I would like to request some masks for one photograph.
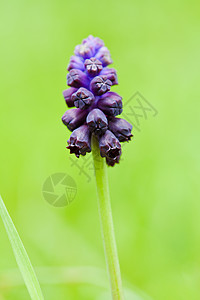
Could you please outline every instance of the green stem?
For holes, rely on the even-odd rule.
[[[98,204],[101,226],[105,253],[107,265],[108,270],[109,274],[113,300],[123,300],[124,298],[123,294],[121,276],[116,243],[112,215],[110,200],[109,190],[106,165],[105,158],[100,157],[100,154],[98,142],[95,136],[92,136],[92,149],[94,165],[96,181],[98,198]]]

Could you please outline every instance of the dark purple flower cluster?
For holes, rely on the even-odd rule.
[[[68,149],[78,157],[91,151],[91,135],[93,134],[98,137],[101,156],[106,158],[107,164],[111,166],[119,162],[121,151],[121,146],[120,142],[129,141],[132,136],[131,131],[133,126],[125,120],[115,116],[122,114],[122,99],[116,92],[110,92],[111,86],[118,84],[117,75],[115,69],[106,67],[113,62],[112,61],[109,50],[104,46],[104,42],[100,39],[90,35],[88,38],[84,39],[81,45],[76,46],[74,53],[76,54],[71,57],[68,67],[67,83],[70,88],[64,91],[63,94],[68,107],[77,107],[66,111],[62,118],[63,122],[72,133],[68,142]]]

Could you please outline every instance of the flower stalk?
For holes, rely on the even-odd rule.
[[[108,182],[107,173],[107,168],[105,158],[102,158],[100,154],[99,145],[97,137],[92,133],[92,150],[97,189],[98,201],[98,205],[101,227],[105,254],[108,272],[109,274],[112,296],[113,300],[124,300],[121,277],[119,262],[116,243],[113,223],[111,206],[110,199]]]

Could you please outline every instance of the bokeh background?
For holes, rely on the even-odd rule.
[[[0,102],[0,192],[18,230],[38,275],[46,299],[51,300],[75,299],[90,300],[110,299],[106,273],[100,271],[106,268],[99,224],[94,177],[89,162],[92,154],[87,154],[88,164],[85,171],[92,176],[90,180],[74,166],[65,147],[70,133],[62,124],[60,119],[66,109],[62,93],[66,86],[66,68],[75,46],[90,34],[101,37],[111,52],[114,68],[118,70],[119,86],[112,89],[122,95],[125,103],[138,90],[158,112],[155,118],[149,110],[147,118],[139,117],[140,132],[135,127],[133,141],[124,147],[121,164],[108,170],[114,220],[122,275],[127,299],[179,300],[200,299],[200,185],[199,130],[200,90],[199,86],[200,54],[200,9],[198,1],[133,1],[129,0],[119,1],[51,1],[0,0],[0,71],[1,77]],[[0,220],[0,300],[27,300],[29,296],[19,272],[3,225]],[[67,173],[75,180],[77,187],[76,199],[69,206],[62,208],[55,208],[45,201],[42,194],[42,185],[49,175],[61,172]],[[124,114],[131,108],[125,105]],[[142,115],[142,111],[138,109],[137,113]],[[130,118],[135,122],[133,114]],[[134,98],[131,107],[135,105]],[[80,159],[80,165],[85,162]]]

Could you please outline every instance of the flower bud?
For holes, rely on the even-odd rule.
[[[91,134],[87,125],[83,125],[73,131],[68,142],[69,146],[66,148],[70,149],[70,153],[72,154],[73,153],[78,157],[81,155],[85,156],[86,152],[91,152]]]
[[[95,51],[91,44],[87,42],[84,43],[79,45],[75,47],[75,52],[74,50],[75,55],[81,56],[82,58],[86,59],[92,57],[95,53]]]
[[[71,56],[69,64],[67,70],[70,71],[72,69],[78,69],[84,71],[84,62],[83,58],[82,58],[78,56]]]
[[[72,96],[72,100],[77,108],[84,109],[88,108],[94,101],[94,95],[88,90],[84,88],[79,88]]]
[[[113,92],[107,92],[106,94],[102,95],[97,104],[98,108],[102,110],[106,115],[110,116],[114,116],[118,115],[122,113],[122,99],[117,93]]]
[[[110,165],[113,165],[118,162],[121,154],[121,147],[120,143],[113,133],[111,131],[107,130],[105,133],[99,140],[100,153],[102,157],[106,157],[107,160]]]
[[[66,111],[62,118],[63,123],[67,126],[70,131],[72,131],[78,127],[85,122],[86,117],[88,112],[87,111],[75,108],[73,109],[69,109],[71,110]]]
[[[113,68],[104,67],[100,74],[101,75],[106,75],[108,79],[112,82],[112,85],[118,85],[118,80],[116,70]]]
[[[97,76],[93,78],[90,84],[90,88],[95,95],[101,95],[105,93],[110,90],[111,85],[112,87],[112,83],[108,78],[107,80],[107,76],[103,75],[104,76]]]
[[[91,35],[89,36],[85,39],[83,40],[82,44],[85,44],[86,43],[90,45],[95,51],[100,50],[98,49],[104,46],[104,42],[99,38],[98,37],[94,37]]]
[[[109,50],[105,47],[101,47],[95,56],[98,59],[102,62],[103,66],[104,67],[110,64],[112,64],[112,61]]]
[[[87,71],[91,76],[96,76],[103,68],[102,63],[97,59],[93,57],[89,59],[86,59],[84,64]]]
[[[78,69],[71,69],[67,75],[67,83],[68,85],[73,87],[78,88],[82,86],[87,87],[89,83],[89,80],[86,74],[80,70]]]
[[[123,119],[119,118],[112,118],[109,122],[109,127],[108,125],[109,130],[113,132],[116,137],[117,137],[120,142],[129,141],[133,135],[131,134],[132,126],[129,122]]]
[[[93,45],[94,43],[95,50],[99,50],[100,48],[104,46],[104,44],[103,40],[99,39],[101,38],[95,37],[93,40]]]
[[[63,90],[63,95],[65,99],[66,103],[68,107],[73,107],[74,105],[74,103],[71,97],[73,93],[75,93],[77,90],[77,88],[74,88],[72,87],[68,89],[64,91]]]
[[[86,119],[87,124],[91,132],[98,136],[103,135],[106,131],[108,127],[108,123],[107,119],[105,115],[101,110],[97,109],[93,109],[88,115]]]

